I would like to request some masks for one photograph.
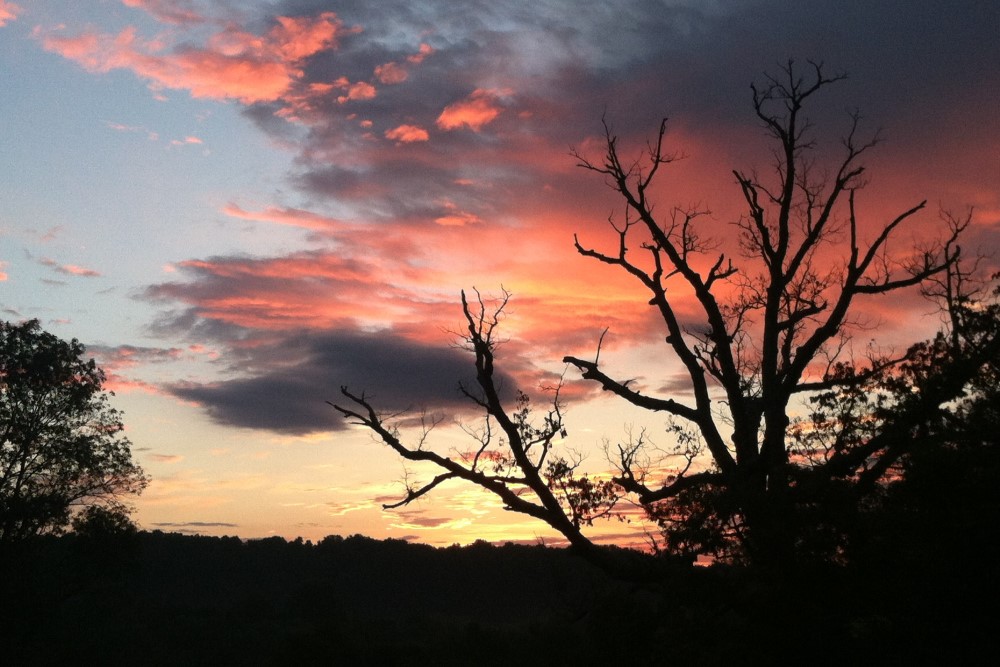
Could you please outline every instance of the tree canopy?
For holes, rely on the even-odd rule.
[[[592,553],[594,545],[581,532],[592,519],[610,514],[624,496],[640,504],[661,527],[668,550],[692,554],[704,553],[777,565],[812,551],[833,559],[843,550],[844,512],[850,514],[887,483],[925,435],[927,418],[953,406],[997,352],[996,308],[978,301],[957,243],[970,218],[943,214],[940,238],[902,254],[888,247],[926,206],[920,201],[879,222],[866,221],[855,195],[865,186],[863,158],[878,142],[878,135],[864,136],[859,114],[850,115],[839,158],[822,165],[807,109],[844,75],[830,75],[821,64],[789,64],[752,87],[752,110],[773,142],[773,171],[733,171],[745,209],[732,224],[739,236],[739,251],[730,257],[701,225],[704,210],[674,208],[662,216],[652,197],[657,177],[674,162],[664,120],[645,154],[633,160],[622,154],[615,133],[605,124],[605,153],[599,161],[574,152],[581,167],[600,176],[619,197],[624,213],[610,220],[615,242],[605,251],[574,240],[578,253],[633,276],[662,323],[667,352],[683,367],[688,394],[663,396],[647,393],[605,371],[599,348],[592,359],[568,355],[563,361],[604,390],[637,407],[665,415],[684,465],[674,466],[650,448],[644,432],[608,448],[616,474],[603,482],[576,475],[574,460],[556,449],[566,432],[558,389],[546,414],[534,421],[525,396],[512,406],[502,403],[494,377],[496,331],[508,294],[490,311],[481,298],[471,306],[463,295],[467,345],[475,355],[477,386],[462,389],[487,415],[483,427],[469,430],[479,443],[474,454],[460,459],[433,452],[426,429],[412,446],[362,394],[342,390],[350,405],[337,410],[375,433],[406,460],[435,463],[441,471],[431,482],[410,487],[399,505],[414,500],[448,479],[463,479],[496,494],[507,508],[544,520],[577,547]],[[857,298],[882,296],[916,288],[942,303],[947,329],[937,338],[892,356],[873,348],[861,353],[850,344]],[[691,294],[697,310],[694,323],[687,310]],[[813,406],[809,416],[796,416],[807,405]]]
[[[75,339],[68,342],[42,330],[37,319],[18,324],[0,321],[0,542],[10,542],[42,534],[63,532],[80,509],[98,506],[120,516],[127,515],[126,495],[140,493],[148,481],[142,469],[132,460],[131,443],[123,434],[122,413],[109,406],[109,393],[103,389],[105,375],[92,359],[84,360],[85,347]]]

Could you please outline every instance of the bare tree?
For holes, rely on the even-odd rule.
[[[947,218],[945,238],[902,259],[889,251],[889,241],[926,206],[924,201],[902,211],[866,235],[855,197],[864,184],[862,156],[878,143],[878,135],[862,139],[859,116],[853,114],[839,159],[825,172],[816,165],[812,128],[804,112],[805,105],[844,75],[828,75],[819,63],[800,68],[791,62],[751,90],[754,112],[776,144],[774,172],[770,177],[734,170],[746,209],[737,222],[741,252],[731,258],[699,233],[700,211],[676,209],[664,218],[655,214],[651,194],[658,174],[675,159],[665,146],[666,119],[642,156],[632,162],[621,155],[617,138],[605,123],[606,150],[600,162],[574,153],[581,167],[601,175],[624,203],[624,215],[610,221],[618,241],[609,251],[574,243],[579,254],[626,271],[643,286],[665,329],[665,345],[685,369],[689,390],[686,397],[654,396],[606,373],[598,355],[592,360],[567,355],[563,360],[603,388],[639,408],[668,415],[673,432],[685,434],[684,464],[666,474],[659,470],[644,434],[609,449],[618,472],[611,484],[573,476],[574,467],[552,452],[564,429],[558,396],[538,426],[531,424],[526,398],[506,409],[494,384],[494,333],[507,296],[491,316],[480,299],[477,310],[461,298],[469,332],[464,340],[475,353],[478,389],[462,389],[488,416],[475,452],[458,460],[426,450],[423,439],[408,447],[362,395],[342,392],[356,406],[336,409],[373,431],[406,460],[432,462],[443,471],[429,483],[408,490],[400,505],[423,495],[447,479],[463,479],[496,494],[508,508],[543,520],[584,551],[595,551],[580,529],[594,518],[610,514],[619,495],[630,497],[666,527],[687,522],[713,534],[716,544],[702,539],[693,551],[719,549],[720,539],[759,563],[784,563],[794,556],[797,541],[795,515],[805,491],[819,479],[851,485],[883,477],[902,452],[879,443],[877,434],[859,432],[828,418],[825,424],[839,444],[825,448],[792,435],[806,427],[789,418],[796,404],[830,392],[859,391],[869,379],[888,377],[918,353],[914,349],[895,358],[873,355],[862,363],[851,357],[852,306],[859,295],[884,295],[920,286],[934,294],[958,295],[963,278],[957,241],[969,219]],[[692,294],[699,310],[699,326],[686,325],[680,315],[676,294]],[[703,447],[711,464],[692,465]],[[955,396],[941,391],[933,396],[938,405]],[[840,251],[840,263],[825,260],[830,251]]]
[[[827,75],[820,64],[811,63],[804,74],[790,62],[777,74],[752,87],[754,111],[777,146],[774,175],[769,179],[734,170],[747,210],[737,223],[742,253],[738,261],[718,252],[697,234],[696,211],[675,211],[665,222],[655,215],[649,193],[659,171],[673,159],[663,146],[666,120],[643,159],[626,163],[619,153],[616,137],[607,129],[604,161],[597,163],[577,154],[581,166],[602,175],[625,202],[624,220],[614,226],[620,242],[610,253],[575,244],[580,254],[627,271],[644,286],[665,327],[667,345],[686,370],[691,392],[688,400],[645,395],[605,373],[597,362],[570,356],[563,359],[599,385],[638,407],[669,414],[692,425],[702,438],[714,464],[710,469],[656,484],[633,469],[634,452],[623,448],[616,481],[648,507],[696,488],[723,489],[729,497],[734,530],[753,559],[784,562],[791,556],[795,537],[790,529],[792,472],[788,440],[790,407],[797,396],[857,384],[866,374],[836,372],[842,362],[854,369],[854,360],[847,357],[851,306],[860,295],[883,295],[928,282],[955,267],[960,256],[956,240],[969,221],[951,219],[946,240],[898,261],[888,251],[889,238],[926,206],[922,201],[888,220],[866,243],[855,196],[864,183],[860,158],[877,143],[877,137],[861,139],[858,115],[854,115],[838,162],[825,178],[813,162],[814,139],[803,108],[817,93],[845,77]],[[700,310],[701,327],[684,327],[668,285],[686,283]],[[829,246],[841,250],[842,262],[833,265],[815,258]],[[873,360],[867,374],[882,372],[906,358]],[[846,476],[867,463],[862,456]]]
[[[497,343],[494,337],[510,295],[506,291],[494,309],[489,309],[477,291],[475,307],[470,305],[463,290],[461,298],[467,329],[462,340],[475,357],[476,387],[461,386],[461,391],[486,414],[479,429],[466,428],[476,444],[472,450],[447,456],[426,447],[428,435],[437,423],[423,420],[421,434],[414,444],[406,444],[391,416],[380,414],[364,394],[355,394],[343,386],[342,393],[354,406],[331,405],[354,423],[368,428],[406,461],[431,463],[441,471],[428,482],[418,485],[409,484],[401,501],[383,506],[388,509],[408,504],[448,480],[458,479],[473,483],[498,497],[506,509],[525,514],[545,522],[565,537],[573,547],[595,560],[603,558],[595,546],[581,531],[582,525],[590,525],[596,517],[609,515],[618,497],[616,487],[609,481],[597,481],[575,474],[580,461],[558,456],[556,442],[566,435],[557,387],[548,411],[538,420],[533,418],[527,395],[519,392],[513,409],[506,408],[495,376],[494,353]]]

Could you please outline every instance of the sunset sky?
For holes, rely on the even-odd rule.
[[[622,209],[600,177],[577,167],[571,151],[599,157],[603,116],[631,155],[668,116],[668,144],[685,156],[665,172],[657,198],[664,214],[676,205],[708,208],[702,233],[725,247],[741,208],[732,169],[770,169],[770,148],[751,106],[750,83],[790,59],[812,59],[849,78],[823,92],[812,109],[819,162],[835,155],[854,109],[885,139],[867,159],[869,184],[857,201],[870,230],[925,198],[929,207],[896,241],[901,251],[938,233],[940,209],[973,214],[965,248],[1000,251],[1000,6],[993,0],[748,0],[430,2],[421,0],[0,0],[0,307],[6,320],[38,318],[49,332],[82,341],[107,372],[137,458],[154,480],[136,504],[141,527],[249,537],[364,533],[441,544],[484,540],[551,538],[543,525],[508,514],[480,492],[456,483],[403,510],[382,512],[381,503],[399,497],[405,470],[398,460],[327,406],[342,385],[369,392],[380,406],[449,415],[435,436],[440,451],[468,449],[468,437],[450,421],[473,418],[456,387],[472,366],[451,332],[461,329],[460,289],[513,293],[498,358],[508,380],[544,400],[537,388],[558,381],[566,353],[590,357],[608,327],[602,358],[617,377],[633,377],[651,392],[676,390],[676,371],[639,285],[573,251],[573,236],[602,249],[617,243],[607,218]],[[570,370],[566,375],[568,446],[585,454],[587,470],[606,470],[600,443],[643,425],[666,447],[661,421],[597,395]],[[902,345],[931,334],[937,323],[927,304],[911,294],[862,305],[872,325],[863,335]],[[636,526],[607,524],[609,539]]]

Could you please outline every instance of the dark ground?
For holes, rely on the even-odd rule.
[[[69,536],[48,539],[4,556],[0,619],[5,665],[150,665],[451,664],[455,665],[672,664],[930,664],[995,664],[998,635],[996,564],[972,560],[945,562],[937,555],[873,558],[863,567],[813,566],[797,572],[764,575],[735,567],[699,568],[621,553],[632,581],[613,579],[562,549],[512,545],[438,549],[396,541],[330,537],[315,545],[276,538],[251,542],[155,532],[108,540]]]

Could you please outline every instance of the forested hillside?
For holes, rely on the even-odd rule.
[[[593,664],[666,659],[675,664],[786,662],[821,664],[928,656],[974,659],[993,649],[996,612],[972,611],[995,598],[995,565],[969,553],[944,563],[941,549],[880,550],[881,557],[855,567],[812,567],[778,576],[735,567],[702,568],[626,552],[612,552],[621,559],[621,576],[614,578],[563,549],[517,545],[493,546],[485,543],[442,549],[396,541],[331,536],[316,544],[274,538],[252,541],[153,532],[115,538],[71,535],[42,540],[20,554],[5,554],[2,623],[8,664],[192,665],[197,664]],[[908,527],[898,523],[895,538]],[[766,641],[777,632],[781,641]]]

